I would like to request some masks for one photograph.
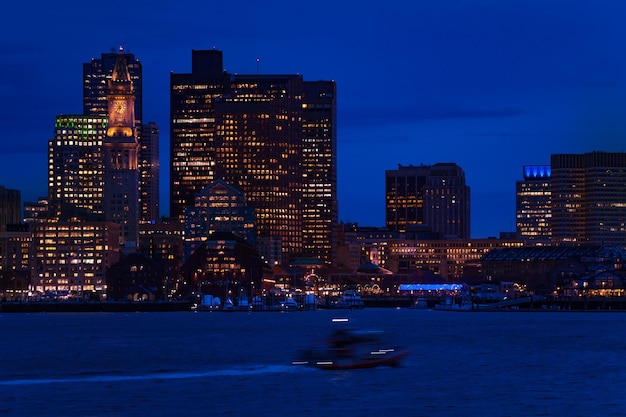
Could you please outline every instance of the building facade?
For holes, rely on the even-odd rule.
[[[153,223],[158,221],[160,216],[160,200],[159,196],[160,180],[160,156],[159,147],[160,131],[156,122],[149,122],[142,124],[139,139],[140,148],[139,155],[140,187],[140,222],[145,223]]]
[[[559,244],[575,244],[608,245],[626,247],[626,173],[626,153],[591,152],[584,154],[555,154],[551,156],[552,242]]]
[[[229,232],[242,238],[251,246],[255,246],[256,233],[255,222],[255,213],[253,208],[247,205],[243,193],[219,178],[196,194],[194,207],[186,207],[184,225],[185,259],[188,259],[191,255],[211,233],[220,232]]]
[[[516,182],[516,230],[519,237],[534,245],[541,245],[550,244],[552,234],[551,221],[552,213],[551,188],[551,167],[547,165],[526,165],[523,170],[523,180]]]
[[[401,232],[409,230],[411,226],[422,225],[428,226],[432,231],[444,238],[469,239],[470,235],[470,188],[466,185],[464,171],[457,165],[453,163],[438,163],[431,166],[422,165],[418,166],[405,166],[399,165],[397,170],[386,170],[386,225],[388,229]]]
[[[103,201],[104,173],[102,146],[106,133],[107,119],[99,116],[71,115],[61,115],[56,117],[54,134],[54,138],[48,142],[48,193],[49,215],[51,219],[66,219],[74,217],[91,218],[102,216],[104,212]]]
[[[188,74],[171,74],[171,139],[170,216],[183,218],[185,207],[193,206],[195,193],[218,178],[243,191],[248,204],[255,209],[258,238],[269,237],[273,241],[280,240],[285,262],[309,250],[329,261],[332,243],[330,222],[336,217],[335,116],[335,83],[305,83],[301,75],[244,75],[227,73],[223,70],[221,50],[192,51],[192,72]],[[323,240],[325,245],[320,249],[315,245]],[[304,247],[305,235],[307,240],[306,251]]]
[[[109,116],[105,139],[103,143],[104,177],[104,211],[106,220],[120,225],[120,245],[129,248],[136,248],[138,243],[139,206],[139,146],[134,113],[134,87],[123,54],[119,53],[111,78],[108,82],[107,96]]]
[[[0,232],[7,230],[7,224],[18,224],[22,221],[21,198],[21,192],[18,190],[8,189],[3,186],[0,186]]]
[[[119,225],[108,222],[52,222],[33,224],[33,239],[32,244],[35,255],[31,259],[30,268],[32,272],[31,282],[32,290],[42,295],[47,293],[56,296],[67,295],[71,292],[79,296],[88,292],[104,296],[106,292],[106,271],[119,260]]]
[[[304,82],[304,95],[302,128],[303,146],[302,152],[303,182],[302,196],[303,206],[303,256],[320,259],[327,264],[332,264],[338,247],[338,236],[335,232],[338,220],[337,181],[337,144],[336,85],[334,81],[319,81],[317,82]]]

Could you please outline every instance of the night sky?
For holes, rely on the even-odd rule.
[[[238,2],[174,1],[81,2],[8,2],[0,30],[0,88],[3,109],[0,115],[0,185],[21,190],[23,202],[47,195],[47,141],[53,137],[55,115],[82,113],[82,64],[121,45],[143,62],[144,121],[156,121],[161,129],[161,214],[169,215],[169,72],[188,73],[191,69],[191,49],[222,49],[225,69],[232,73],[257,73],[256,58],[260,58],[260,73],[301,73],[306,81],[336,80],[338,92],[338,143],[339,219],[369,226],[384,226],[384,172],[399,165],[455,162],[464,169],[471,192],[472,237],[487,237],[515,229],[515,181],[521,179],[524,164],[549,164],[551,153],[626,151],[626,2],[577,0],[481,1],[418,1],[352,2],[321,0],[312,2],[243,0]]]

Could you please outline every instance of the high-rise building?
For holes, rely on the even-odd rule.
[[[334,81],[319,81],[317,82],[304,82],[303,119],[302,123],[303,135],[302,163],[303,177],[302,199],[303,203],[303,254],[308,257],[318,258],[328,264],[333,263],[338,245],[336,229],[338,222],[337,177],[337,148],[336,85]]]
[[[101,58],[92,58],[90,62],[83,64],[83,102],[84,114],[105,117],[109,117],[109,109],[107,95],[107,87],[113,73],[118,57],[124,60],[133,85],[135,98],[134,107],[135,127],[137,131],[140,148],[139,164],[140,174],[140,222],[152,222],[158,219],[160,207],[159,200],[159,132],[158,125],[154,122],[143,123],[142,101],[142,64],[132,53],[126,52],[121,47],[119,50],[101,54]]]
[[[135,90],[135,96],[134,113],[138,127],[142,122],[142,66],[140,61],[136,59],[134,54],[125,51],[121,48],[117,51],[113,49],[108,53],[102,53],[100,58],[93,58],[87,63],[83,63],[83,114],[105,117],[109,117],[109,107],[107,99],[107,93],[108,83],[112,76],[113,70],[120,55],[124,59]]]
[[[22,222],[21,201],[21,194],[19,190],[8,189],[3,186],[0,186],[0,232],[7,230],[7,224],[18,224]]]
[[[184,233],[185,247],[185,259],[189,258],[194,251],[204,242],[211,233],[220,232],[227,232],[232,233],[246,240],[249,245],[254,246],[256,234],[254,209],[247,205],[243,193],[222,180],[218,179],[204,188],[196,194],[194,207],[188,207],[185,211]]]
[[[99,116],[71,115],[56,116],[54,135],[54,139],[48,141],[48,192],[49,214],[51,219],[67,219],[75,217],[97,219],[103,215],[103,191],[104,171],[102,157],[102,145],[106,133],[107,119]]]
[[[334,120],[335,90],[334,83],[306,84],[301,75],[248,75],[230,74],[223,71],[221,50],[207,51],[192,51],[192,72],[188,74],[171,74],[171,138],[170,215],[182,219],[185,208],[193,206],[195,193],[217,179],[222,179],[242,191],[248,204],[256,210],[257,236],[280,240],[284,258],[277,261],[282,262],[303,254],[303,228],[309,232],[309,250],[324,232],[311,225],[316,213],[326,217],[318,219],[327,230],[326,239],[332,229],[325,219],[333,219],[336,210],[335,171],[334,161],[335,131]],[[316,206],[308,211],[309,225],[304,228],[304,206]],[[310,98],[313,111],[306,115],[306,97]],[[324,254],[325,261],[331,256],[327,247],[314,254]],[[304,198],[303,187],[307,180],[308,195]],[[312,191],[316,187],[325,190],[318,194]],[[314,161],[316,151],[320,151],[318,160]],[[303,122],[309,127],[303,130]]]
[[[466,239],[470,238],[470,188],[466,185],[464,172],[456,163],[438,163],[431,166],[422,165],[418,166],[405,166],[399,165],[397,170],[386,170],[386,226],[391,230],[404,232],[416,225],[428,226],[431,230],[443,238]]]
[[[552,232],[551,226],[552,206],[551,195],[551,170],[549,165],[528,165],[523,167],[523,180],[516,182],[516,226],[518,237],[527,240],[530,244],[539,245],[550,244]]]
[[[193,50],[192,55],[192,72],[187,74],[170,73],[170,216],[183,220],[185,208],[194,206],[194,194],[216,179],[215,173],[216,155],[215,132],[216,128],[214,106],[215,99],[222,96],[227,91],[230,81],[230,75],[223,72],[222,59],[222,52],[217,50],[199,51]]]
[[[626,153],[591,152],[583,154],[555,154],[551,156],[552,239],[554,243],[565,244],[580,244],[605,245],[622,247],[626,246],[626,178]]]
[[[131,78],[123,54],[119,53],[111,78],[108,82],[107,96],[109,109],[108,124],[103,145],[104,175],[104,213],[107,220],[120,225],[120,245],[126,248],[136,248],[138,243],[139,207],[139,146],[135,124],[134,108],[134,90]]]
[[[159,189],[160,185],[159,138],[159,126],[154,122],[149,122],[142,125],[139,137],[140,150],[139,155],[140,185],[140,198],[141,210],[140,221],[151,223],[157,222],[160,216]]]

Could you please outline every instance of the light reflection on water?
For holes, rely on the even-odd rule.
[[[3,359],[0,366],[0,416],[92,416],[204,416],[217,412],[238,415],[273,416],[278,412],[307,416],[334,415],[349,416],[556,416],[625,415],[626,405],[622,392],[626,378],[626,367],[622,355],[626,348],[626,315],[622,313],[482,313],[417,310],[366,309],[343,313],[360,326],[385,331],[390,339],[414,351],[399,367],[341,371],[325,371],[289,366],[297,349],[325,335],[336,312],[326,311],[279,313],[1,314],[0,330]]]

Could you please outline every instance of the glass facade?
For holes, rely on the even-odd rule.
[[[551,180],[551,173],[550,166],[535,166],[524,166],[524,180],[516,182],[516,230],[519,237],[526,240],[532,244],[549,244],[551,240],[552,230],[551,223],[552,211],[551,207],[552,203],[550,186]]]

